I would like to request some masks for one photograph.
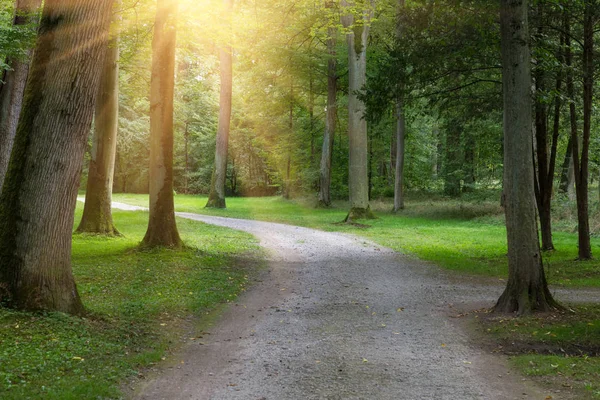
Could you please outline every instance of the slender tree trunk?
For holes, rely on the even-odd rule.
[[[292,195],[291,190],[291,138],[294,132],[294,90],[293,79],[290,85],[290,92],[289,115],[289,136],[287,146],[287,152],[286,171],[284,187],[283,194],[283,198],[290,199]]]
[[[109,28],[112,0],[91,0],[84,2],[72,0],[46,0],[26,91],[10,164],[0,202],[0,296],[13,307],[30,310],[49,310],[80,314],[83,310],[71,270],[71,244],[73,220],[82,162],[93,114],[101,72],[98,66],[102,64]]]
[[[575,181],[578,217],[578,239],[579,243],[578,258],[582,260],[591,259],[591,246],[589,234],[588,203],[588,170],[589,136],[591,125],[591,115],[593,80],[593,22],[589,3],[585,1],[584,30],[584,53],[583,57],[584,81],[584,122],[583,137],[581,141],[578,134],[577,117],[574,100],[575,96],[573,73],[571,67],[573,58],[571,49],[570,26],[569,16],[565,13],[565,62],[567,66],[567,94],[570,99],[570,119],[572,154],[572,158]],[[580,142],[582,148],[580,157]]]
[[[570,135],[569,138],[568,143],[561,169],[561,178],[559,190],[563,193],[567,193],[570,200],[575,200],[574,185],[575,184],[574,180],[575,180],[573,164],[573,153],[572,138]]]
[[[444,169],[444,193],[449,196],[455,197],[460,196],[461,190],[461,179],[462,161],[460,156],[462,125],[459,121],[452,120],[446,124],[446,143],[444,147],[445,152]]]
[[[404,175],[405,153],[405,137],[406,125],[404,111],[403,99],[398,99],[396,114],[397,112],[396,135],[396,155],[395,176],[394,207],[393,211],[397,212],[404,209]]]
[[[222,48],[220,52],[220,71],[221,81],[220,104],[219,123],[216,141],[215,164],[212,180],[210,193],[206,207],[213,208],[226,208],[225,191],[227,172],[227,168],[228,146],[232,111],[232,86],[233,82],[232,55],[232,47],[228,45]],[[227,26],[231,29],[231,15],[233,7],[233,0],[223,0],[226,16]]]
[[[475,190],[476,178],[475,152],[476,148],[476,143],[474,135],[471,133],[466,133],[464,140],[464,144],[463,148],[464,150],[464,172],[463,176],[464,184],[462,188],[462,192],[472,192]]]
[[[181,247],[182,243],[177,229],[174,210],[173,183],[173,113],[176,29],[177,0],[158,0],[158,4],[152,46],[153,51],[150,102],[150,156],[149,179],[150,205],[149,225],[145,236],[142,242],[142,247],[169,247],[176,248]]]
[[[29,64],[32,50],[29,50],[26,58],[19,60],[20,59],[6,60],[11,69],[6,71],[0,83],[0,192],[1,192],[8,166],[16,132],[22,105],[25,88],[29,71]],[[31,24],[37,16],[37,12],[41,5],[41,0],[17,0],[15,9],[14,26],[21,26]]]
[[[574,140],[573,154],[575,177],[578,218],[578,240],[579,244],[578,257],[581,260],[588,260],[592,258],[590,234],[588,206],[589,168],[589,151],[591,127],[591,121],[593,97],[594,67],[593,58],[594,54],[594,18],[593,9],[594,5],[592,0],[585,0],[584,25],[583,68],[583,132],[581,154],[581,158],[579,158],[579,145],[578,140]]]
[[[538,237],[533,177],[532,130],[533,123],[531,109],[531,75],[528,21],[528,0],[501,0],[501,20],[503,75],[505,156],[504,187],[507,236],[508,242],[508,260],[509,276],[506,288],[495,307],[495,311],[511,313],[525,314],[535,311],[547,311],[557,306],[548,289],[543,267]]]
[[[348,102],[349,118],[348,125],[349,147],[349,193],[351,210],[346,218],[347,223],[357,219],[374,217],[370,209],[368,194],[368,152],[367,123],[364,117],[366,109],[365,105],[358,97],[358,93],[366,85],[367,43],[370,29],[369,25],[372,15],[372,10],[363,10],[361,21],[355,23],[352,13],[343,18],[344,27],[352,28],[347,35],[347,40],[349,60],[349,94]],[[348,2],[343,1],[343,6],[348,7]]]
[[[118,127],[119,93],[119,39],[118,32],[114,32],[109,42],[104,61],[95,110],[95,126],[88,177],[84,210],[77,232],[93,233],[112,236],[120,234],[113,223],[112,212],[112,193],[115,164]],[[121,1],[115,1],[114,21],[118,31],[118,7]]]
[[[329,37],[327,41],[327,49],[329,54],[328,67],[328,89],[327,106],[325,128],[322,151],[320,168],[319,205],[326,207],[331,206],[331,171],[333,151],[337,119],[337,84],[338,80],[337,71],[336,44],[336,36],[337,32],[336,28],[332,27],[328,30]]]

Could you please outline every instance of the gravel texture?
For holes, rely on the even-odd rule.
[[[181,217],[249,232],[257,237],[270,254],[269,267],[247,293],[226,310],[209,332],[197,332],[198,338],[187,342],[171,364],[143,385],[135,397],[139,399],[209,399],[213,400],[360,399],[544,399],[550,394],[554,400],[561,398],[559,394],[545,392],[508,369],[504,357],[492,355],[474,346],[455,316],[463,309],[491,306],[501,293],[502,286],[462,282],[449,278],[437,268],[401,255],[358,237],[279,224],[177,213]],[[132,209],[117,203],[118,208]]]
[[[458,317],[463,311],[492,306],[503,290],[502,283],[482,284],[480,280],[462,279],[445,273],[436,267],[399,254],[359,237],[273,223],[177,213],[180,217],[246,231],[256,236],[269,253],[269,268],[261,273],[254,285],[223,313],[208,332],[198,331],[157,375],[143,384],[134,397],[140,400],[176,399],[213,400],[344,400],[491,399],[562,399],[561,393],[542,389],[508,368],[505,357],[491,354],[475,345]],[[559,290],[554,293],[560,301],[598,301],[598,291],[571,291]],[[148,210],[115,202],[112,207],[127,210]]]

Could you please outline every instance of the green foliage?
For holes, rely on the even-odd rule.
[[[0,73],[10,68],[10,66],[6,64],[6,60],[11,58],[22,59],[27,56],[27,51],[33,47],[36,36],[36,24],[32,23],[30,24],[17,26],[13,24],[15,13],[14,8],[15,4],[14,0],[0,0]]]
[[[88,235],[75,235],[73,246],[73,267],[80,294],[89,314],[87,318],[78,318],[60,314],[32,314],[0,309],[0,398],[5,399],[47,399],[122,398],[119,387],[123,379],[143,373],[143,368],[153,365],[164,357],[165,351],[178,342],[179,334],[192,314],[203,314],[219,304],[232,301],[244,288],[261,257],[256,241],[250,235],[186,220],[178,221],[178,226],[187,246],[185,250],[178,252],[167,250],[139,251],[137,246],[145,231],[147,223],[147,213],[114,211],[114,217],[124,236],[112,239]],[[76,222],[82,215],[79,206]]]

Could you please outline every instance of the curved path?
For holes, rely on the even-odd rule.
[[[451,316],[458,314],[457,307],[492,306],[502,287],[452,283],[436,268],[406,257],[357,237],[278,224],[178,213],[182,217],[249,232],[259,238],[261,245],[270,251],[270,267],[255,285],[227,310],[208,334],[185,345],[174,366],[165,369],[140,390],[137,399],[285,400],[290,399],[364,399],[368,400],[403,399],[544,399],[549,395],[507,369],[504,358],[490,355],[472,345],[467,335]],[[552,392],[552,399],[561,398]],[[116,208],[128,208],[117,203]]]

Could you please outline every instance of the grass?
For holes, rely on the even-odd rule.
[[[379,219],[368,222],[369,228],[339,224],[347,214],[348,204],[340,202],[330,209],[315,209],[309,202],[297,201],[288,201],[278,197],[260,198],[227,198],[228,209],[205,209],[206,196],[176,195],[176,207],[179,211],[238,218],[243,218],[285,223],[330,231],[340,231],[358,234],[398,251],[409,254],[434,263],[443,268],[465,274],[502,278],[507,277],[506,246],[506,234],[503,222],[502,210],[495,199],[458,200],[422,196],[408,199],[406,211],[396,214],[390,213],[391,203],[379,201],[371,203]],[[557,225],[562,229],[554,232],[556,251],[545,253],[544,258],[548,279],[551,284],[573,287],[600,287],[600,262],[596,260],[581,262],[574,261],[577,256],[577,237],[570,224],[563,222]],[[147,195],[118,194],[114,200],[134,205],[147,206]],[[600,244],[600,238],[593,236],[592,247],[597,251]]]
[[[493,351],[511,355],[511,364],[524,375],[533,377],[543,382],[570,392],[579,398],[600,398],[600,326],[600,304],[574,306],[574,311],[546,314],[546,315],[515,318],[500,317],[488,315],[479,320],[488,337],[483,340],[490,341],[487,345],[492,347]]]
[[[159,361],[176,345],[183,330],[190,326],[191,315],[207,312],[217,305],[231,301],[245,288],[248,278],[263,257],[255,239],[248,234],[185,220],[178,220],[179,230],[187,246],[185,250],[177,252],[169,250],[139,251],[136,246],[143,237],[147,224],[147,213],[114,211],[117,227],[125,236],[112,239],[88,235],[75,235],[73,243],[73,270],[80,294],[89,314],[85,319],[59,314],[42,314],[17,312],[0,308],[0,398],[7,400],[18,399],[83,399],[122,398],[120,386],[126,378],[140,374],[142,369]],[[79,204],[76,219],[77,223],[82,214]]]
[[[228,199],[228,210],[204,209],[206,197],[178,195],[176,199],[176,210],[204,214],[279,222],[331,231],[342,231],[364,236],[395,250],[413,255],[436,264],[442,268],[464,274],[492,277],[502,279],[507,276],[506,237],[502,210],[496,199],[464,198],[460,200],[420,196],[409,198],[406,211],[396,214],[390,213],[391,203],[378,201],[371,203],[379,219],[368,222],[369,228],[338,224],[344,219],[349,205],[340,201],[331,209],[315,209],[310,202],[289,201],[279,198]],[[600,306],[578,306],[575,313],[557,313],[539,317],[517,318],[482,318],[485,335],[481,338],[495,351],[511,354],[511,362],[517,370],[563,392],[567,391],[577,398],[600,398],[600,360],[597,356],[600,351]],[[598,260],[582,262],[575,261],[577,255],[576,214],[572,206],[563,201],[557,204],[554,238],[557,250],[543,255],[548,280],[551,284],[569,287],[600,287],[600,264]],[[147,197],[142,195],[117,195],[116,200],[142,206],[147,205]],[[597,210],[592,216],[592,227],[598,227],[592,237],[592,247],[597,252],[599,245],[600,216]]]

